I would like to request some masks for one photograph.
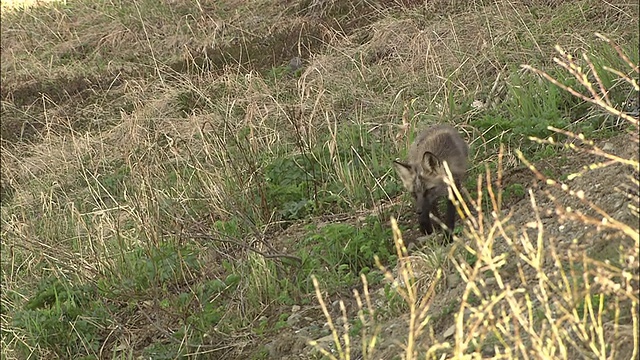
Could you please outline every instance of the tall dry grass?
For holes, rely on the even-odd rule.
[[[553,60],[574,76],[583,89],[570,88],[545,72],[530,66],[524,66],[560,87],[623,121],[632,150],[621,156],[606,150],[581,135],[554,128],[549,129],[568,137],[564,143],[551,139],[534,139],[540,143],[553,144],[582,156],[595,156],[597,160],[560,180],[549,178],[519,152],[520,159],[529,167],[539,186],[528,189],[528,217],[516,216],[501,205],[502,151],[496,175],[487,170],[485,176],[478,176],[478,197],[472,200],[453,187],[449,197],[457,201],[459,215],[464,219],[464,231],[449,252],[446,265],[426,268],[431,272],[428,284],[418,281],[415,269],[426,270],[418,255],[408,256],[395,219],[391,220],[399,261],[396,270],[384,269],[388,281],[407,304],[406,333],[397,356],[406,359],[475,359],[482,358],[505,359],[636,359],[639,353],[639,301],[638,292],[640,281],[639,194],[638,117],[618,108],[610,102],[600,74],[586,54],[580,63],[558,47],[559,56]],[[364,302],[360,293],[354,291],[364,329],[360,339],[350,336],[347,325],[342,329],[335,327],[316,281],[316,295],[333,332],[333,345],[327,348],[311,341],[328,359],[377,359],[376,344],[380,343],[380,324],[376,322],[376,312],[364,280]],[[440,334],[433,334],[431,305],[439,293],[439,284],[452,267],[461,278],[464,288],[453,326]],[[607,196],[590,199],[592,182],[571,182],[578,178],[588,178],[598,171],[608,172],[622,181],[607,190],[610,195],[625,198],[623,211],[607,212]],[[614,42],[604,36],[596,34],[613,48],[629,67],[622,69],[603,69],[618,76],[619,83],[629,87],[633,98],[640,90],[637,82],[638,68]],[[612,256],[602,259],[589,249],[610,242],[618,244]],[[552,227],[589,228],[583,234],[563,234]],[[460,249],[474,255],[475,261],[469,262]],[[489,211],[482,207],[486,195],[491,205]],[[341,323],[349,324],[345,313]],[[359,343],[360,350],[354,351],[354,343]]]

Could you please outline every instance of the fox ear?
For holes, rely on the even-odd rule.
[[[430,173],[437,172],[440,167],[442,167],[442,164],[440,160],[437,156],[432,153],[428,151],[427,151],[423,154],[422,165],[423,171]]]
[[[413,169],[410,165],[404,163],[397,160],[393,161],[393,165],[405,188],[409,191],[413,191],[413,186],[416,175],[415,171]]]

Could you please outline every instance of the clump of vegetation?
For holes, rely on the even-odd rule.
[[[464,358],[469,355],[513,358],[531,356],[569,359],[581,356],[621,358],[635,357],[638,353],[639,302],[635,292],[640,284],[638,256],[640,252],[640,236],[638,229],[640,193],[629,189],[640,187],[637,175],[640,170],[638,155],[638,117],[611,106],[599,71],[588,73],[558,46],[559,57],[554,60],[569,72],[585,90],[580,92],[543,71],[527,65],[526,69],[535,72],[569,93],[618,117],[627,124],[631,141],[636,143],[626,155],[617,155],[604,151],[583,135],[548,127],[569,139],[578,140],[583,146],[579,147],[570,141],[558,142],[551,137],[547,139],[531,138],[535,142],[568,148],[579,154],[591,154],[604,161],[590,164],[580,171],[569,175],[566,181],[582,177],[588,178],[598,171],[613,173],[620,168],[628,173],[616,176],[621,181],[618,197],[627,199],[628,210],[611,214],[588,196],[594,190],[580,188],[577,182],[569,183],[546,177],[518,151],[519,157],[545,186],[542,192],[528,191],[532,216],[523,224],[514,224],[515,214],[502,212],[501,203],[504,193],[501,186],[496,187],[491,170],[486,166],[486,179],[478,182],[486,191],[479,191],[477,199],[469,198],[458,205],[460,213],[466,220],[461,251],[451,250],[448,260],[465,282],[460,303],[448,303],[439,314],[431,311],[446,266],[432,266],[408,256],[397,223],[391,219],[400,267],[394,272],[379,263],[379,268],[405,302],[409,315],[405,325],[405,346],[399,353],[406,359],[447,357]],[[316,294],[332,331],[333,349],[340,357],[314,341],[310,342],[327,358],[350,358],[347,354],[360,353],[365,359],[380,356],[375,345],[380,339],[379,324],[369,294],[365,288],[365,302],[358,291],[354,291],[362,324],[360,349],[351,348],[353,333],[336,327],[321,293],[319,283],[314,279]],[[545,210],[541,203],[553,207],[560,222],[594,236],[598,239],[585,245],[586,239],[554,232],[542,218]],[[604,36],[596,34],[613,48],[632,74],[639,74],[638,67],[619,46]],[[457,307],[454,324],[442,334],[434,334],[432,320],[449,315]],[[620,82],[631,86],[634,92],[640,92],[637,82],[624,71],[604,67],[600,70],[618,74]],[[608,253],[606,260],[584,246],[603,246],[609,241],[614,241],[616,250]],[[417,270],[431,272],[431,279],[425,284],[418,281]],[[489,194],[490,212],[482,208],[482,197]],[[499,155],[498,178],[502,176],[502,151]],[[583,59],[590,69],[596,68],[586,54]],[[347,322],[347,313],[343,311],[343,323]],[[465,254],[473,253],[472,262]],[[462,194],[455,188],[455,197]],[[590,185],[587,180],[580,185]]]

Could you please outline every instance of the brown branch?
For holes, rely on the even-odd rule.
[[[302,259],[296,256],[285,254],[268,254],[254,248],[255,247],[250,246],[243,242],[234,239],[217,237],[212,235],[206,234],[181,233],[180,236],[185,236],[196,239],[203,239],[212,240],[218,242],[228,243],[232,244],[237,245],[245,249],[256,253],[266,258],[275,259],[284,258],[296,261],[302,264]]]

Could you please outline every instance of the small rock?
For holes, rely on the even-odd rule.
[[[443,333],[443,338],[445,339],[449,338],[455,334],[456,326],[457,325],[453,324]]]
[[[300,57],[295,57],[291,59],[289,63],[289,68],[291,72],[294,72],[302,67],[302,61]]]
[[[607,142],[607,144],[606,142],[602,148],[603,151],[610,151],[614,150],[614,146],[611,143]]]
[[[484,355],[486,357],[494,357],[495,355],[495,349],[490,347],[486,347],[482,349],[482,355]]]
[[[302,328],[295,331],[293,332],[298,336],[306,338],[310,336],[311,332],[310,332],[309,328]]]
[[[298,312],[299,310],[300,312],[301,307],[298,305],[293,305],[292,308],[291,312],[294,313]]]
[[[468,319],[469,318],[471,314],[471,310],[469,308],[465,308],[463,312],[463,317],[464,319]]]
[[[406,244],[406,248],[408,252],[412,252],[414,248],[418,247],[417,246],[415,242],[410,242],[407,246]]]
[[[333,343],[333,335],[331,334],[328,335],[323,337],[315,340],[315,341],[318,345],[327,344]]]
[[[483,101],[479,100],[474,100],[472,104],[470,105],[475,109],[482,109],[486,107],[485,103]]]
[[[455,288],[459,284],[461,280],[459,275],[457,273],[453,273],[448,275],[447,274],[447,279],[446,279],[449,289],[451,289]]]
[[[265,345],[265,348],[272,357],[276,356],[277,354],[276,355],[275,345],[275,341],[274,341]]]
[[[294,313],[289,316],[287,320],[287,324],[291,327],[292,327],[298,323],[301,319],[302,318],[300,314]]]

